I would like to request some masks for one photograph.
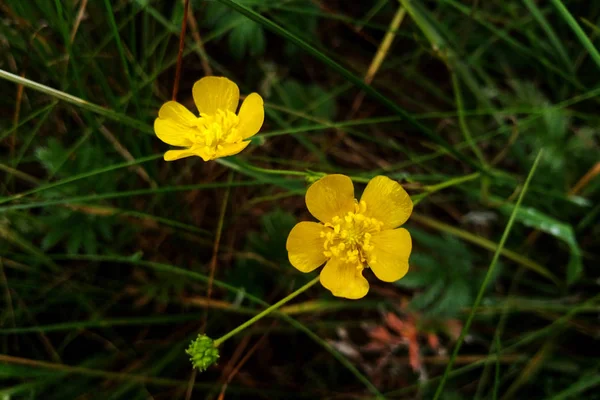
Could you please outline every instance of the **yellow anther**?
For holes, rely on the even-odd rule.
[[[239,121],[239,117],[231,111],[218,110],[216,114],[212,115],[201,113],[195,124],[197,129],[195,136],[195,140],[196,144],[201,146],[206,154],[215,154],[224,149],[224,145],[228,144],[239,143],[242,139],[241,135],[238,130]]]
[[[345,262],[356,263],[363,268],[367,261],[371,259],[370,254],[374,247],[370,242],[373,234],[381,230],[382,222],[366,216],[362,212],[366,211],[366,203],[363,202],[355,204],[355,212],[349,212],[341,217],[337,216],[332,218],[331,222],[324,223],[324,226],[332,229],[327,229],[327,233],[322,233],[321,237],[325,238],[324,245],[324,255],[327,257],[338,257]]]

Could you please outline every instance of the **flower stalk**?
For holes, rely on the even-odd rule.
[[[256,322],[279,308],[300,294],[307,290],[319,281],[319,277],[318,276],[303,286],[287,296],[278,302],[272,305],[260,313],[250,319],[231,331],[219,338],[214,341],[214,347],[218,347],[220,345],[228,339],[233,336],[252,325]]]
[[[219,352],[218,347],[225,341],[253,324],[265,316],[280,308],[280,307],[307,290],[319,281],[319,276],[314,279],[276,303],[221,337],[214,340],[203,334],[199,334],[197,338],[191,342],[186,352],[190,356],[190,360],[195,368],[202,372],[209,368],[211,365],[215,364],[219,357]]]

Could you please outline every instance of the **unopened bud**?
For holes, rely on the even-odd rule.
[[[213,340],[207,336],[199,333],[198,338],[192,341],[186,352],[190,356],[190,360],[195,368],[202,372],[215,363],[219,357],[219,351],[214,345]]]

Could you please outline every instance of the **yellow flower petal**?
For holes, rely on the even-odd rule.
[[[256,134],[262,126],[264,121],[264,103],[262,97],[256,93],[252,93],[246,97],[246,98],[242,104],[239,113],[240,123],[239,121],[238,129],[244,140]]]
[[[154,128],[155,132],[159,139],[168,144],[176,146],[188,147],[192,145],[192,139],[194,135],[193,131],[197,117],[181,104],[173,101],[169,101],[162,106],[159,111],[159,118],[155,119]]]
[[[324,239],[319,236],[326,228],[321,224],[313,222],[305,222],[307,221],[296,224],[290,233],[287,239],[286,246],[290,263],[296,268],[302,272],[310,272],[322,265],[326,260],[324,253]]]
[[[369,284],[362,274],[362,269],[358,269],[355,264],[345,263],[336,258],[330,259],[321,272],[320,277],[320,281],[323,286],[332,292],[334,296],[352,299],[358,299],[364,297],[367,293],[369,289]]]
[[[387,230],[373,234],[371,238],[371,244],[374,248],[369,255],[370,256],[369,265],[378,279],[387,282],[393,282],[398,280],[404,276],[408,271],[409,267],[409,257],[411,252],[412,246],[411,236],[407,230],[403,228]]]
[[[413,207],[413,203],[408,194],[399,183],[384,176],[377,176],[369,182],[361,198],[366,204],[365,216],[374,218],[384,223],[381,229],[393,229],[403,224],[410,217]]]
[[[216,114],[217,110],[230,111],[235,113],[237,109],[239,101],[239,88],[234,82],[224,77],[219,77],[209,76],[201,79],[195,83],[192,89],[193,98],[199,112],[210,115]]]
[[[323,177],[311,185],[308,189],[306,195],[306,204],[308,209],[313,216],[324,223],[331,222],[333,217],[343,215],[354,210],[355,201],[353,184],[350,178],[344,175],[336,174]]]
[[[165,161],[173,161],[178,160],[181,158],[191,157],[193,156],[200,157],[204,158],[199,150],[194,148],[189,148],[191,149],[179,150],[170,150],[165,153],[164,157]],[[207,161],[209,160],[205,160],[203,161]]]
[[[250,141],[244,141],[239,143],[225,144],[222,145],[222,149],[218,150],[217,153],[214,158],[217,158],[224,157],[236,154],[240,152],[247,147],[250,143]]]
[[[200,155],[196,152],[190,149],[186,149],[184,150],[171,150],[167,151],[164,155],[164,160],[167,161],[172,161],[192,156],[196,156]]]

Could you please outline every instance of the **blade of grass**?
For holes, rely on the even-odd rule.
[[[588,373],[584,374],[579,380],[568,387],[564,390],[550,398],[549,400],[562,400],[582,398],[581,393],[587,390],[596,386],[600,385],[600,372],[597,368]]]
[[[547,20],[533,0],[523,0],[526,6],[542,28],[555,49],[556,53],[567,68],[571,73],[574,69],[573,65],[566,50],[558,37]]]
[[[410,114],[390,99],[382,94],[371,86],[366,84],[362,79],[306,42],[290,32],[247,7],[241,4],[231,0],[217,0],[235,10],[271,31],[295,44],[325,64],[366,93],[374,99],[380,102],[393,112],[401,117],[414,127],[443,148],[447,150],[450,154],[474,168],[483,172],[482,167],[459,152],[435,132],[419,122]]]
[[[147,124],[130,117],[90,102],[56,89],[44,85],[34,81],[30,80],[0,69],[0,77],[17,84],[21,84],[26,87],[40,92],[95,113],[137,129],[148,134],[154,134],[153,128]]]
[[[477,245],[488,250],[496,252],[500,249],[500,254],[509,259],[549,279],[559,287],[562,287],[562,282],[552,273],[541,265],[522,255],[504,248],[489,240],[471,233],[417,213],[411,214],[411,220],[425,225],[429,227],[458,237],[464,240]]]
[[[113,165],[76,175],[51,183],[43,185],[33,189],[4,198],[0,198],[0,204],[1,204],[18,199],[66,184],[112,171],[140,164],[157,159],[162,158],[162,153],[140,158],[130,161]]]
[[[104,2],[107,13],[107,17],[112,33],[114,39],[116,43],[118,52],[120,57],[125,75],[129,83],[129,88],[131,92],[131,97],[135,106],[139,111],[140,107],[136,93],[136,86],[135,82],[132,78],[127,60],[125,53],[124,47],[120,37],[119,30],[115,19],[113,9],[110,0],[105,0]]]
[[[569,11],[560,0],[550,0],[555,7],[559,13],[559,14],[571,28],[578,38],[582,44],[588,51],[598,68],[600,68],[600,54],[578,23]]]
[[[463,101],[462,92],[457,74],[453,71],[451,71],[451,75],[454,92],[460,127],[466,142],[468,143],[471,148],[473,152],[477,157],[482,166],[487,164],[487,163],[481,151],[474,141],[464,115],[464,105]]]
[[[146,195],[162,193],[169,193],[194,190],[213,189],[218,188],[229,187],[228,183],[217,182],[192,185],[172,186],[153,189],[145,189],[126,191],[96,194],[44,201],[21,204],[11,205],[0,207],[0,213],[10,210],[21,209],[29,209],[56,205],[87,202],[97,200],[102,200],[126,197]],[[237,181],[232,183],[233,186],[258,186],[264,184],[264,182],[258,181]]]
[[[508,237],[516,217],[517,212],[527,191],[535,172],[543,154],[543,149],[538,152],[534,162],[530,170],[521,192],[506,226],[500,241],[478,293],[471,311],[463,328],[455,346],[450,359],[443,374],[441,381],[436,390],[433,400],[438,400],[442,394],[445,385],[452,368],[455,359],[459,352],[466,335],[470,328],[475,315],[475,311],[481,302],[486,289],[491,278],[499,257]]]
[[[190,314],[161,316],[145,317],[131,317],[119,319],[102,319],[98,320],[57,323],[56,324],[14,328],[0,329],[0,335],[17,334],[40,332],[50,332],[74,330],[120,326],[139,325],[169,324],[174,323],[198,320],[202,314]]]
[[[33,368],[39,368],[53,371],[58,374],[72,374],[118,381],[133,382],[159,386],[186,388],[188,383],[186,381],[136,374],[116,372],[77,366],[73,366],[62,364],[24,358],[0,354],[0,363],[24,365]],[[229,390],[241,393],[260,393],[264,395],[282,395],[281,391],[274,391],[262,388],[260,390],[256,389],[241,388],[237,387],[230,387]],[[194,387],[202,389],[211,389],[215,385],[212,383],[195,383]],[[307,397],[314,398],[315,393],[286,393],[283,395],[292,395],[300,397]]]
[[[511,25],[506,26],[502,29],[496,28],[494,24],[490,23],[476,13],[472,13],[472,9],[454,0],[440,0],[453,7],[464,15],[472,18],[482,26],[487,29],[503,41],[513,47],[524,56],[533,61],[539,63],[549,70],[554,72],[580,89],[585,89],[585,86],[578,82],[576,78],[571,74],[567,73],[555,65],[543,55],[536,52],[532,52],[531,48],[520,43],[510,35]],[[473,52],[468,58],[469,63],[474,63],[491,44],[492,40],[489,40],[487,45],[483,46],[477,51]]]
[[[597,295],[577,305],[569,308],[567,313],[563,316],[557,319],[551,324],[534,332],[528,333],[511,345],[505,348],[501,351],[468,365],[450,372],[448,377],[455,377],[470,371],[476,368],[496,361],[502,355],[514,353],[517,349],[554,332],[558,329],[560,329],[578,313],[583,312],[596,302],[600,300],[600,295]],[[426,387],[442,379],[445,374],[408,387],[386,393],[387,396],[392,396],[396,397],[419,388]]]

